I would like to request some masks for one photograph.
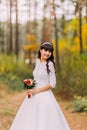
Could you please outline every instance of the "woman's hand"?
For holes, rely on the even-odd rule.
[[[26,92],[28,96],[28,98],[32,97],[34,95],[39,93],[40,92],[36,89],[28,89]]]
[[[29,89],[26,91],[28,98],[31,98],[34,94],[35,96],[35,90],[33,89]]]
[[[28,94],[35,95],[36,94],[36,90],[34,89],[29,89],[25,92]]]

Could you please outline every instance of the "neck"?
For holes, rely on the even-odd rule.
[[[39,60],[42,62],[46,62],[46,60],[42,58]]]

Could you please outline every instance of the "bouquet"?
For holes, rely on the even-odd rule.
[[[35,84],[35,80],[31,79],[25,79],[23,80],[24,88],[25,89],[30,89],[34,88],[36,83]],[[29,94],[28,92],[28,98],[32,97],[31,96],[30,92]]]

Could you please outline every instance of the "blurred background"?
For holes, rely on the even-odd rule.
[[[51,41],[54,47],[55,62],[56,68],[57,83],[56,88],[52,91],[57,95],[64,99],[71,100],[75,100],[75,111],[87,111],[87,0],[0,0],[0,88],[2,93],[0,98],[4,97],[3,96],[3,91],[8,92],[6,91],[15,92],[22,91],[23,89],[22,80],[25,78],[33,78],[32,72],[34,67],[35,62],[40,43],[43,41]]]

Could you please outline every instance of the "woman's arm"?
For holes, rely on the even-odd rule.
[[[37,94],[41,92],[46,91],[52,88],[50,85],[48,85],[37,89],[33,89],[27,90],[27,93],[31,93],[33,95]]]

